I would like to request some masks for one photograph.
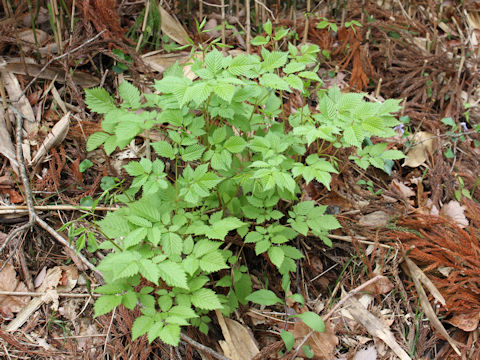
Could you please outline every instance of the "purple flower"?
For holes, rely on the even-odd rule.
[[[394,130],[401,135],[403,135],[405,131],[404,130],[405,125],[403,124],[401,124],[396,126],[395,125]]]
[[[466,122],[460,122],[460,124],[466,133],[468,130],[469,130],[467,126]]]

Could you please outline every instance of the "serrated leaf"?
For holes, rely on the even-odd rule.
[[[154,322],[148,330],[147,338],[149,343],[153,343],[152,342],[159,337],[160,332],[162,329],[164,325],[164,322],[162,321],[156,321],[158,322]]]
[[[234,85],[222,82],[217,82],[213,89],[215,94],[228,103],[231,103],[233,96],[235,92],[235,87]]]
[[[364,94],[352,93],[345,93],[347,94],[342,94],[337,104],[338,110],[342,112],[349,112],[353,111],[356,107],[360,105],[364,96]]]
[[[223,57],[221,53],[216,49],[213,49],[215,50],[209,52],[205,57],[205,62],[206,68],[212,72],[214,74],[216,74],[222,70],[223,62]]]
[[[128,221],[133,224],[137,225],[141,227],[151,228],[152,227],[152,223],[146,219],[142,217],[134,215],[129,215],[127,218]]]
[[[120,282],[111,283],[100,286],[94,289],[94,292],[99,294],[106,295],[111,295],[118,294],[128,289],[128,285],[120,281]]]
[[[213,239],[223,240],[228,233],[229,232],[242,226],[246,224],[235,217],[228,217],[215,222],[206,232],[205,234],[208,238]]]
[[[115,136],[109,136],[111,137],[107,138],[104,144],[104,149],[106,154],[109,155],[117,148],[117,137]]]
[[[244,76],[244,75],[252,66],[246,54],[239,54],[232,59],[232,62],[228,68],[228,72],[236,76]]]
[[[134,246],[140,243],[146,237],[148,232],[146,228],[137,228],[127,234],[123,242],[123,244],[124,248],[128,248],[132,246]]]
[[[229,275],[225,275],[225,276],[220,279],[220,280],[216,282],[215,286],[220,287],[231,287],[232,285],[232,277]]]
[[[382,115],[387,115],[391,113],[399,111],[401,109],[400,105],[399,105],[402,100],[392,99],[388,99],[381,104],[379,108],[379,114]]]
[[[166,260],[157,265],[159,270],[160,277],[170,286],[174,286],[189,290],[188,289],[186,273],[179,264],[169,260]]]
[[[271,246],[271,244],[269,240],[262,240],[258,242],[257,241],[255,248],[256,255],[258,255],[268,250]]]
[[[172,315],[182,317],[186,319],[195,318],[199,317],[193,309],[190,306],[179,305],[172,307],[169,311],[169,315]]]
[[[135,110],[140,108],[141,107],[140,98],[140,92],[135,86],[128,82],[124,80],[119,86],[118,88],[118,92],[120,96],[128,106],[129,107]]]
[[[90,136],[87,141],[87,151],[91,151],[94,150],[104,143],[111,135],[104,132],[97,132],[90,135]]]
[[[128,309],[133,310],[137,304],[137,294],[132,290],[128,290],[122,297],[122,304]]]
[[[139,266],[136,262],[132,262],[128,264],[121,264],[123,267],[124,265],[123,270],[120,266],[119,269],[121,269],[121,270],[114,274],[114,280],[115,280],[132,276],[138,274],[139,270]]]
[[[182,253],[183,245],[183,241],[181,237],[176,233],[170,231],[162,235],[161,243],[165,254],[169,255],[179,255]]]
[[[382,158],[369,158],[369,163],[375,167],[379,168],[379,169],[383,170],[385,166],[385,160]]]
[[[301,259],[304,257],[302,253],[296,248],[292,246],[288,245],[281,245],[281,247],[286,257],[288,257],[295,260]]]
[[[186,256],[188,257],[183,260],[182,265],[183,267],[188,274],[193,275],[195,272],[199,267],[199,260],[195,258],[192,256]]]
[[[370,117],[363,120],[362,125],[363,129],[364,129],[375,135],[380,136],[382,136],[385,130],[385,126],[382,119],[379,117]]]
[[[143,185],[143,196],[146,196],[151,195],[156,193],[161,189],[159,188],[164,188],[164,190],[167,186],[166,182],[160,181],[155,181],[154,179],[150,178],[149,178],[147,182]]]
[[[227,130],[225,125],[214,130],[211,137],[211,143],[216,145],[222,143],[225,139],[227,134]]]
[[[294,206],[294,210],[297,215],[306,215],[310,213],[310,211],[312,211],[315,205],[315,202],[313,201],[301,201],[296,205]]]
[[[204,102],[208,99],[212,91],[212,87],[206,82],[201,81],[197,81],[186,90],[186,104],[191,100],[193,100],[197,106],[202,106]]]
[[[172,346],[178,346],[178,344],[180,340],[180,326],[176,324],[167,324],[160,330],[159,334],[159,338],[165,343]]]
[[[280,67],[284,66],[287,60],[287,53],[278,51],[269,52],[265,50],[262,50],[262,55],[264,59],[263,64],[262,62],[262,67],[264,71],[270,71]]]
[[[315,81],[320,81],[320,79],[316,73],[312,71],[303,71],[298,73],[298,76],[301,77]]]
[[[298,53],[298,48],[296,46],[289,42],[288,45],[288,49],[289,53],[291,56],[292,57],[296,56]]]
[[[304,88],[303,81],[296,75],[291,74],[291,75],[288,76],[284,78],[284,79],[291,88],[299,90],[302,92],[303,92]]]
[[[256,243],[262,240],[263,239],[263,235],[257,232],[253,231],[251,232],[249,232],[245,237],[244,242],[247,243]]]
[[[129,207],[135,215],[141,216],[153,222],[157,222],[161,220],[163,215],[156,206],[156,204],[152,204],[148,199],[143,199],[129,204]]]
[[[387,150],[381,155],[383,159],[396,160],[402,159],[406,157],[405,156],[403,153],[403,152],[396,150]]]
[[[143,277],[149,281],[153,282],[154,284],[158,285],[158,280],[160,275],[159,272],[157,265],[152,261],[148,259],[142,259],[139,261],[140,273]]]
[[[124,217],[116,215],[115,213],[109,212],[104,219],[97,222],[100,227],[104,233],[106,235],[111,238],[115,238],[123,236],[131,231],[131,229],[128,223]]]
[[[181,152],[182,160],[187,161],[194,161],[200,159],[203,153],[204,149],[203,145],[197,144],[193,144],[195,145],[187,146],[188,147],[182,149]]]
[[[105,314],[111,311],[117,306],[121,304],[122,300],[122,296],[112,295],[106,295],[99,297],[95,302],[94,307],[95,317],[97,317]]]
[[[288,34],[290,30],[287,28],[276,28],[275,33],[275,37],[273,38],[277,41],[281,40],[283,38],[288,35]]]
[[[173,324],[181,326],[186,326],[190,325],[188,321],[182,317],[178,316],[168,316],[165,320],[165,322],[168,322],[169,324]]]
[[[166,141],[159,141],[151,144],[156,153],[160,156],[168,158],[172,161],[175,157],[175,153],[173,148],[171,144]]]
[[[317,217],[313,219],[309,219],[308,218],[307,223],[312,230],[319,232],[324,232],[329,230],[333,230],[341,227],[341,226],[337,219],[332,215],[322,215],[324,216]]]
[[[308,226],[306,222],[302,221],[295,221],[291,223],[292,228],[299,232],[301,234],[305,236],[308,234],[309,227]]]
[[[201,288],[193,293],[191,297],[192,304],[200,309],[209,310],[221,309],[222,306],[217,295],[212,289]]]
[[[363,140],[363,133],[357,126],[353,125],[354,126],[349,126],[344,130],[343,135],[343,140],[349,145],[353,146],[360,147]]]
[[[269,18],[265,24],[263,24],[263,28],[264,30],[267,34],[268,35],[272,35],[272,31],[273,27],[271,22]]]
[[[86,96],[85,101],[90,110],[100,114],[105,114],[113,110],[117,109],[112,98],[105,89],[97,87],[98,88],[87,89],[85,90]]]
[[[216,250],[205,255],[199,260],[199,265],[201,269],[207,273],[211,273],[222,269],[226,269],[230,267],[225,263],[225,260],[220,251]]]
[[[273,246],[269,248],[268,253],[270,259],[273,264],[278,268],[280,268],[282,264],[285,257],[285,255],[283,251],[280,247],[276,246]]]
[[[160,308],[163,312],[169,311],[172,306],[173,302],[172,297],[171,297],[167,295],[163,295],[159,297],[157,301]]]
[[[147,333],[148,330],[152,327],[153,323],[153,319],[150,317],[145,316],[141,316],[137,318],[136,318],[132,325],[132,330],[131,328],[132,336],[132,341],[143,335]]]
[[[260,84],[264,86],[269,87],[273,89],[278,90],[290,91],[288,83],[277,75],[272,73],[265,73],[260,79]]]
[[[281,212],[277,210],[274,210],[270,212],[269,215],[272,219],[277,220],[278,220],[284,217],[284,214]]]
[[[256,36],[250,41],[252,45],[257,46],[265,45],[267,44],[269,40],[266,38],[262,36]]]
[[[136,122],[130,121],[123,121],[117,125],[115,129],[115,134],[118,140],[118,142],[123,141],[127,143],[142,131],[138,124]]]
[[[288,241],[287,237],[281,234],[277,234],[271,238],[271,242],[275,244],[281,244],[287,242],[289,242]]]
[[[305,69],[306,65],[307,64],[303,63],[293,61],[289,63],[283,68],[283,70],[286,74],[290,74],[292,73],[301,71]]]
[[[130,176],[137,176],[141,175],[145,173],[145,171],[143,167],[139,162],[135,161],[132,161],[125,165],[124,164],[124,168]]]
[[[246,145],[246,142],[242,137],[238,136],[233,136],[228,138],[226,142],[224,144],[224,148],[231,152],[232,153],[239,153],[243,151]]]
[[[246,300],[262,305],[267,306],[275,305],[275,304],[279,303],[283,304],[283,301],[275,295],[276,294],[271,291],[266,289],[262,289],[254,292],[248,296],[247,295]]]

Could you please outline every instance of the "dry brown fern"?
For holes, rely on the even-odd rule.
[[[470,221],[470,226],[465,229],[460,228],[452,221],[445,218],[429,215],[419,215],[407,218],[397,224],[408,231],[395,231],[394,236],[401,241],[410,258],[418,264],[441,292],[446,299],[446,315],[457,315],[478,314],[480,308],[480,206],[471,201],[466,201],[467,215]],[[442,266],[445,271],[438,271]]]

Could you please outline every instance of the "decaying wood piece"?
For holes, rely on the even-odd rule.
[[[347,300],[348,310],[349,312],[356,321],[364,326],[371,335],[379,338],[388,345],[397,356],[402,360],[411,360],[410,356],[405,352],[397,342],[392,332],[382,324],[382,322],[365,308],[357,299],[352,297]]]

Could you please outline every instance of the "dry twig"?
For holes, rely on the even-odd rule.
[[[38,78],[48,67],[50,64],[67,56],[70,55],[94,41],[102,35],[106,30],[103,30],[97,34],[93,37],[75,48],[49,60],[39,71],[35,76],[25,87],[19,97],[19,98],[11,102],[17,102],[20,98],[26,94],[26,92],[29,88]]]
[[[220,360],[231,360],[226,357],[213,350],[212,349],[201,344],[195,341],[186,335],[180,332],[180,336],[182,340],[188,343],[197,349],[210,355]]]
[[[23,116],[16,108],[10,105],[10,107],[15,114],[16,120],[16,135],[17,159],[19,166],[21,180],[24,187],[25,194],[29,216],[29,222],[12,231],[5,240],[0,251],[4,249],[7,245],[17,234],[25,231],[37,224],[55,238],[60,243],[64,246],[70,249],[75,253],[76,249],[49,225],[37,215],[33,203],[33,198],[29,180],[24,161],[22,148]],[[96,269],[94,265],[89,262],[82,254],[79,253],[76,255],[86,267],[93,271],[103,279],[101,272]],[[0,270],[1,271],[7,262],[6,261]]]

